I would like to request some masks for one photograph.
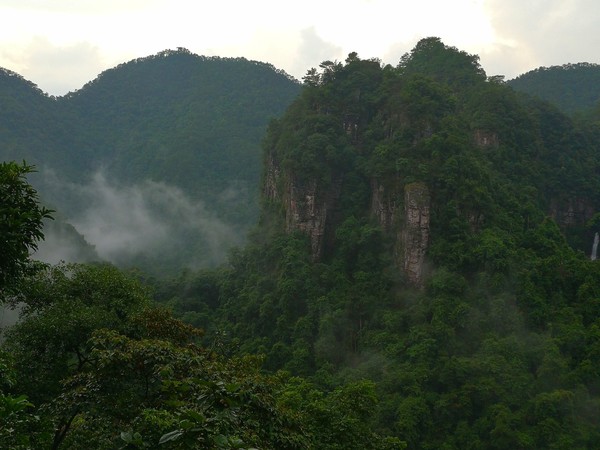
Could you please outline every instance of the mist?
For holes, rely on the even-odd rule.
[[[71,183],[60,180],[51,170],[45,170],[42,191],[48,193],[59,220],[67,223],[67,229],[49,225],[45,227],[46,238],[33,257],[46,262],[55,263],[61,260],[69,262],[87,262],[91,260],[105,260],[120,266],[135,266],[156,271],[213,266],[223,262],[230,248],[243,243],[244,233],[220,218],[203,201],[194,199],[175,186],[150,180],[134,184],[127,184],[109,179],[103,170],[97,171],[86,184]],[[224,197],[235,197],[236,189],[230,188],[223,192]]]

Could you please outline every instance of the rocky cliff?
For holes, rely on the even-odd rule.
[[[557,223],[563,229],[574,226],[583,226],[587,221],[591,219],[595,212],[595,208],[591,203],[589,199],[574,197],[561,201],[555,199],[551,201],[549,214]]]
[[[397,195],[398,195],[397,188],[393,187],[387,186],[378,179],[371,179],[371,213],[385,232],[391,232],[397,216],[396,210],[398,206]]]
[[[600,189],[597,139],[587,135],[559,113],[535,101],[519,96],[498,80],[487,79],[475,59],[433,40],[425,41],[395,69],[349,55],[346,64],[326,62],[306,79],[305,89],[283,118],[273,123],[265,141],[267,157],[263,191],[266,198],[277,206],[278,231],[305,233],[310,239],[312,259],[327,262],[339,257],[359,261],[368,252],[366,235],[378,225],[377,234],[381,237],[380,260],[393,260],[406,283],[421,287],[426,284],[427,265],[474,272],[481,269],[482,257],[492,238],[509,247],[515,244],[506,239],[513,233],[535,229],[538,220],[549,215],[561,226],[571,245],[589,244],[590,236],[584,227],[597,209]]]
[[[312,259],[316,261],[321,259],[324,250],[326,229],[331,224],[330,212],[334,207],[339,196],[341,185],[341,179],[336,179],[327,189],[323,188],[315,178],[303,180],[293,173],[283,173],[279,162],[273,154],[269,153],[267,160],[263,189],[264,194],[267,200],[281,204],[285,213],[285,231],[290,232],[299,231],[309,236],[310,240]]]
[[[403,225],[398,234],[398,238],[396,244],[400,251],[398,256],[402,258],[402,267],[406,276],[411,283],[417,286],[422,286],[424,276],[425,258],[429,243],[430,229],[430,213],[431,201],[429,191],[427,187],[424,183],[417,182],[405,185],[404,192],[404,216]]]
[[[427,186],[420,182],[411,183],[401,188],[386,185],[374,178],[371,182],[371,213],[386,235],[391,237],[394,243],[396,265],[410,283],[417,286],[422,286],[425,273],[425,259],[429,243],[430,225],[430,195]],[[327,189],[320,187],[316,179],[301,180],[293,173],[284,173],[275,155],[268,153],[263,189],[263,193],[268,200],[282,206],[285,217],[285,232],[299,231],[309,236],[313,261],[318,261],[323,257],[327,237],[336,225],[332,212],[336,209],[342,186],[342,176],[337,176]],[[398,212],[399,205],[404,208]]]
[[[419,182],[410,183],[402,187],[386,185],[379,180],[373,179],[371,183],[371,212],[384,232],[392,237],[396,264],[410,283],[416,286],[422,286],[424,280],[426,255],[429,244],[430,226],[430,215],[431,201],[429,191],[425,183]]]

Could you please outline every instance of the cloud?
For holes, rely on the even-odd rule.
[[[18,322],[21,309],[19,305],[15,309],[5,306],[0,305],[0,343],[2,343],[4,339],[3,331]]]
[[[519,0],[486,0],[485,7],[496,36],[496,43],[482,53],[482,62],[494,68],[496,73],[505,73],[509,78],[538,67],[580,62],[594,62],[598,60],[597,49],[600,45],[600,36],[597,25],[600,14],[600,4],[594,0],[573,0],[568,2],[561,0],[553,0],[529,2],[523,2]]]
[[[99,48],[87,42],[81,42],[65,45],[55,45],[46,38],[34,37],[23,47],[4,46],[0,52],[0,64],[10,65],[12,70],[17,72],[25,78],[37,84],[40,89],[53,95],[62,95],[74,89],[74,85],[80,87],[97,76],[102,70],[106,69],[104,59]]]
[[[37,251],[31,257],[36,260],[51,264],[57,264],[63,261],[77,263],[86,263],[101,260],[95,250],[73,226],[67,223],[58,216],[53,220],[49,220],[44,223],[43,234],[44,232],[44,240],[39,242]]]
[[[26,72],[27,78],[34,80],[43,80],[43,85],[38,86],[43,90],[59,96],[72,90],[73,85],[81,86],[96,77],[104,68],[104,63],[99,48],[87,42],[79,42],[71,45],[61,46],[56,46],[44,39],[36,38],[25,51],[27,56],[26,63],[28,67]],[[64,73],[69,73],[69,78],[65,80]]]
[[[136,265],[140,261],[156,266],[180,264],[180,267],[168,267],[171,271],[187,267],[192,268],[222,263],[231,247],[242,243],[245,236],[235,227],[222,220],[201,201],[193,200],[180,189],[161,182],[149,181],[130,185],[120,184],[108,179],[102,171],[97,172],[87,184],[67,183],[58,179],[52,171],[44,170],[41,192],[51,192],[52,204],[81,235],[92,245],[100,258],[121,265]],[[65,253],[57,243],[52,243],[59,253]],[[228,190],[223,194],[231,196],[234,191]]]
[[[343,60],[349,52],[355,51],[363,58],[376,57],[393,64],[421,38],[438,35],[446,44],[481,56],[482,65],[487,73],[513,76],[539,66],[585,61],[598,62],[600,4],[595,0],[538,0],[526,2],[519,0],[424,0],[417,2],[390,0],[349,0],[343,3],[309,0],[293,5],[272,0],[212,2],[193,2],[186,0],[83,1],[79,0],[5,0],[0,7],[3,23],[0,29],[0,65],[21,74],[52,94],[61,94],[80,87],[103,70],[130,59],[146,56],[168,48],[185,47],[196,53],[223,56],[242,56],[271,63],[297,77],[302,77],[308,69],[325,60]],[[59,53],[66,53],[66,62],[61,61]]]
[[[158,0],[126,0],[128,1],[116,0],[88,1],[76,0],[54,0],[50,1],[44,0],[3,0],[3,7],[21,10],[40,11],[44,11],[54,13],[73,13],[94,14],[110,12],[111,13],[122,11],[142,10],[158,2]]]
[[[322,62],[326,60],[344,60],[345,56],[342,47],[326,41],[321,38],[317,33],[315,27],[311,27],[301,30],[300,35],[301,40],[295,56],[295,61],[291,73],[304,75],[310,67],[317,67]]]
[[[90,206],[69,219],[74,226],[90,241],[96,245],[100,256],[109,260],[119,259],[123,256],[138,253],[144,250],[151,250],[155,248],[168,237],[168,227],[160,217],[156,217],[150,205],[152,197],[162,194],[161,190],[157,185],[121,187],[110,185],[102,173],[96,173],[91,184],[80,188],[81,195],[88,201]]]

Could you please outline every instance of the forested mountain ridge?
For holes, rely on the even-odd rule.
[[[80,89],[61,97],[50,97],[16,74],[4,70],[0,79],[1,118],[0,123],[0,157],[4,160],[26,160],[37,167],[40,174],[31,178],[44,200],[75,226],[105,259],[126,265],[140,265],[147,270],[175,272],[183,267],[219,263],[230,245],[242,242],[247,229],[256,222],[261,159],[260,143],[269,121],[282,113],[299,91],[299,83],[271,65],[239,58],[224,58],[199,56],[178,48],[128,62],[106,71]],[[140,244],[124,253],[118,253],[112,240],[104,241],[91,222],[95,221],[93,208],[104,218],[136,210],[145,223],[138,225],[157,235],[155,249]],[[171,216],[187,216],[164,224],[167,209]]]
[[[397,231],[402,242],[396,242],[396,253],[404,252],[404,267],[410,265],[411,243],[421,242],[428,254],[430,218],[443,218],[444,225],[455,219],[462,221],[466,230],[476,233],[487,227],[499,213],[515,216],[501,219],[515,221],[534,213],[502,206],[509,196],[522,208],[536,207],[543,215],[550,215],[569,235],[573,228],[581,229],[597,210],[599,195],[597,149],[594,137],[576,128],[570,120],[551,107],[540,102],[522,100],[504,85],[486,78],[475,57],[445,49],[437,40],[424,40],[401,62],[397,71],[381,67],[377,61],[364,61],[351,54],[345,64],[325,63],[321,74],[309,73],[304,94],[290,109],[282,121],[271,128],[267,141],[266,164],[263,190],[266,202],[283,205],[286,231],[301,230],[310,236],[314,258],[319,260],[327,248],[332,249],[335,230],[344,219],[344,185],[352,181],[350,196],[363,193],[362,205],[355,202],[350,215],[373,217],[385,232]],[[589,231],[578,244],[587,251],[593,237]],[[421,238],[408,231],[413,227],[420,228]],[[439,228],[432,241],[445,231]]]
[[[509,81],[508,84],[516,90],[536,96],[553,104],[567,114],[579,113],[584,112],[598,106],[600,99],[600,65],[588,63],[578,63],[576,64],[567,64],[559,66],[541,67],[521,75]]]
[[[54,110],[55,104],[54,100],[39,89],[33,84],[14,72],[4,69],[0,69],[0,99],[2,107],[0,111],[0,135],[2,142],[2,160],[20,160],[24,158],[33,159],[33,155],[42,154],[48,145],[52,146],[53,137],[50,131],[55,120]]]
[[[445,45],[437,38],[424,39],[394,67],[351,54],[344,63],[327,61],[307,73],[302,93],[280,120],[271,123],[266,139],[261,221],[249,246],[235,254],[220,272],[187,275],[158,291],[158,298],[170,302],[190,321],[221,337],[225,331],[243,352],[264,352],[266,368],[305,376],[326,390],[364,378],[375,382],[379,400],[369,423],[378,433],[396,435],[412,449],[463,448],[597,448],[600,374],[597,370],[600,318],[600,266],[589,258],[598,224],[598,127],[581,126],[547,103],[521,96],[497,78],[487,78],[476,57]]]
[[[96,164],[101,155],[108,160],[107,167],[121,176],[126,175],[134,179],[150,177],[173,183],[178,181],[180,187],[195,194],[202,189],[197,183],[217,184],[224,189],[232,173],[242,182],[255,181],[260,170],[259,157],[253,147],[262,137],[265,124],[271,118],[278,116],[298,92],[299,84],[286,74],[267,64],[233,58],[206,57],[195,55],[184,49],[178,49],[131,61],[104,72],[80,90],[66,95],[62,100],[66,109],[74,112],[82,122],[82,127],[107,141],[95,141],[93,151],[102,153],[89,160]],[[153,154],[154,160],[145,160],[140,149]],[[161,164],[152,164],[159,157]]]
[[[599,202],[600,124],[593,116],[584,121],[566,116],[548,103],[517,93],[498,77],[487,77],[476,56],[448,46],[435,37],[421,40],[395,67],[350,54],[344,63],[328,61],[307,72],[300,94],[279,119],[271,121],[265,137],[260,218],[247,246],[231,253],[228,263],[214,270],[188,271],[170,280],[151,280],[154,298],[205,333],[174,318],[168,310],[151,304],[146,286],[107,265],[28,267],[23,251],[16,257],[17,270],[4,303],[24,302],[24,320],[7,333],[0,355],[0,416],[11,427],[0,431],[0,443],[17,448],[163,448],[402,449],[599,449],[600,438],[600,264],[590,256],[600,228]],[[1,189],[22,186],[26,199],[36,200],[22,178],[28,167],[3,166]],[[28,248],[36,241],[15,233],[9,242]],[[47,211],[28,208],[23,216],[39,220]]]

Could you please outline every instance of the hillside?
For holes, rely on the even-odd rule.
[[[243,242],[246,231],[257,219],[260,170],[260,143],[269,121],[282,113],[299,91],[299,83],[268,64],[245,60],[198,56],[179,48],[132,61],[104,72],[81,89],[59,98],[48,97],[33,84],[10,72],[3,71],[0,78],[1,119],[0,124],[0,158],[4,160],[26,160],[41,172],[31,179],[46,202],[55,209],[96,247],[100,256],[123,265],[139,265],[155,273],[222,262],[228,247]],[[118,241],[125,234],[133,235],[129,241]],[[101,222],[107,233],[102,233],[96,225]],[[167,222],[166,211],[175,219]]]
[[[567,114],[586,111],[598,105],[600,98],[600,65],[587,63],[580,63],[576,64],[568,64],[560,66],[542,67],[521,75],[507,83],[516,90],[538,97],[554,105]]]
[[[207,340],[243,352],[264,353],[266,370],[285,370],[332,390],[361,379],[374,382],[379,402],[367,421],[371,430],[399,437],[410,449],[467,448],[597,448],[600,405],[600,375],[598,371],[600,266],[589,258],[598,224],[599,170],[597,131],[579,129],[569,118],[544,102],[522,97],[496,78],[488,79],[475,56],[443,44],[438,38],[423,39],[395,68],[350,54],[344,63],[327,62],[306,74],[303,92],[281,118],[270,125],[265,144],[261,221],[248,247],[233,254],[229,265],[216,272],[188,274],[157,290],[157,299],[170,302],[185,319],[207,330]]]
[[[266,448],[342,450],[441,449],[597,449],[600,441],[600,266],[596,257],[600,228],[600,123],[593,114],[581,123],[540,99],[518,93],[497,77],[488,78],[477,57],[432,38],[424,39],[394,67],[350,53],[344,63],[327,61],[307,72],[301,92],[278,119],[270,121],[263,143],[260,216],[246,246],[232,251],[228,263],[212,270],[186,271],[169,280],[144,277],[163,309],[150,301],[148,286],[109,265],[31,266],[26,254],[40,236],[39,223],[47,213],[24,178],[30,169],[13,164],[2,166],[3,190],[12,192],[3,223],[9,236],[4,247],[21,249],[1,259],[0,302],[22,305],[23,320],[6,334],[0,352],[0,415],[8,425],[0,430],[0,441],[8,448]],[[111,243],[114,251],[125,245],[153,246],[164,231],[163,223],[141,206],[150,198],[187,231],[216,223],[180,189],[151,179],[134,184],[111,184],[110,174],[90,170],[89,198],[97,198],[96,214],[84,215],[76,225],[106,235],[115,210],[134,211],[125,221],[132,231]],[[73,115],[74,120],[105,123],[89,104]],[[133,127],[141,127],[130,104],[119,109]],[[84,236],[77,237],[90,258],[96,255]],[[106,160],[116,172],[119,151]],[[83,102],[69,95],[70,112]]]

